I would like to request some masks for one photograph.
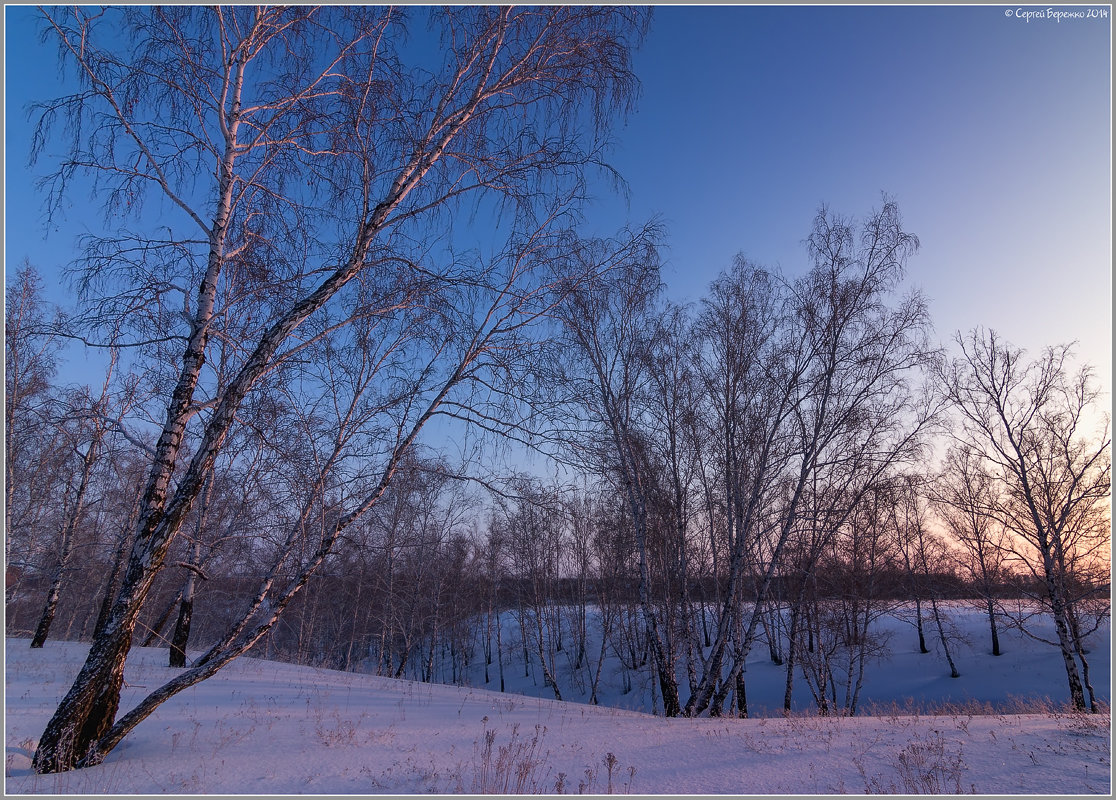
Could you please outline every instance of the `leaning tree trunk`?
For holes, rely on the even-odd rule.
[[[108,619],[73,684],[48,723],[32,761],[38,773],[59,772],[99,762],[103,756],[96,743],[112,728],[119,705],[125,662],[132,643],[138,616],[171,542],[201,488],[201,477],[208,471],[244,395],[260,375],[286,333],[280,324],[268,332],[237,379],[239,393],[229,392],[216,409],[192,463],[170,500],[170,487],[193,408],[194,394],[205,358],[216,301],[217,282],[225,259],[225,239],[232,217],[233,169],[244,63],[239,62],[234,108],[226,138],[226,148],[219,166],[218,202],[209,234],[209,251],[206,271],[198,289],[191,332],[182,355],[179,375],[167,407],[164,424],[152,460],[128,566]]]
[[[71,554],[73,537],[71,528],[68,523],[64,528],[60,545],[61,549],[59,560],[53,573],[42,612],[35,632],[30,644],[30,648],[42,648],[48,635],[54,619],[64,577],[68,567]]]
[[[148,588],[141,580],[142,562],[133,558],[120,596],[114,606],[110,620],[101,636],[93,642],[89,655],[72,687],[62,700],[40,739],[33,766],[40,773],[61,771],[87,765],[86,757],[96,752],[95,744],[110,729],[118,711],[126,657],[130,647],[139,608]],[[135,597],[139,602],[129,602]]]
[[[932,612],[946,659],[951,671],[951,678],[959,678],[960,674],[957,669],[949,648],[948,639],[944,629],[944,625],[936,598],[931,595],[931,600]]]
[[[204,336],[200,335],[190,341],[184,361],[183,371],[168,409],[167,418],[141,504],[142,509],[128,565],[108,619],[98,637],[94,639],[87,658],[74,683],[59,705],[41,737],[33,761],[34,768],[40,773],[57,772],[98,763],[103,756],[96,746],[98,740],[111,728],[118,710],[126,657],[131,647],[139,614],[173,538],[201,487],[196,466],[188,470],[169,505],[165,501],[190,410],[193,392],[203,361]],[[227,423],[231,425],[233,409],[226,409]],[[194,459],[206,460],[202,451]]]
[[[44,606],[36,631],[30,644],[31,648],[42,648],[54,619],[62,584],[72,554],[74,537],[77,525],[84,510],[84,502],[92,469],[96,459],[96,452],[101,439],[102,431],[98,426],[83,458],[79,482],[73,504],[64,522],[61,534],[59,561],[53,575]]]
[[[1079,711],[1086,711],[1084,691],[1075,656],[1075,644],[1071,635],[1065,596],[1063,587],[1057,579],[1048,535],[1040,529],[1039,541],[1044,570],[1044,576],[1059,646],[1066,671],[1071,700],[1075,709]]]
[[[111,569],[107,579],[92,636],[95,640],[101,635],[109,619],[121,574],[124,568],[131,546],[139,511],[140,495],[138,491],[134,497],[127,520],[119,530],[116,540],[116,548]]]
[[[267,331],[216,407],[189,466],[170,499],[168,491],[192,409],[193,393],[202,367],[209,328],[199,321],[184,353],[182,371],[167,410],[166,422],[159,440],[144,498],[128,567],[101,637],[95,640],[81,671],[44,731],[32,763],[38,773],[57,772],[100,763],[106,753],[96,744],[112,727],[119,705],[125,660],[130,649],[138,616],[155,578],[165,562],[167,550],[196,499],[244,397],[265,372],[279,346],[297,326],[319,308],[360,270],[373,238],[396,203],[378,206],[371,220],[362,226],[350,259]],[[216,252],[200,290],[196,320],[207,321],[211,315],[221,254]],[[222,231],[228,219],[227,206],[219,223]]]

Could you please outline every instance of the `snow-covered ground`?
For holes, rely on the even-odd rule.
[[[867,660],[857,711],[897,705],[922,710],[948,705],[990,704],[997,710],[1017,710],[1041,699],[1060,705],[1069,699],[1068,682],[1059,649],[1027,636],[1001,619],[999,636],[1002,655],[993,657],[987,618],[983,610],[965,602],[943,603],[943,618],[950,637],[949,648],[961,677],[952,679],[938,632],[930,619],[924,619],[927,654],[919,652],[913,606],[897,608],[873,621],[870,631],[883,657]],[[651,713],[662,707],[650,663],[629,676],[631,687],[625,692],[621,663],[609,647],[597,693],[601,705]],[[778,716],[782,713],[786,684],[786,667],[773,664],[765,641],[755,644],[747,660],[746,684],[749,716]],[[546,684],[533,651],[524,665],[521,635],[511,613],[502,614],[503,627],[505,691],[553,700],[555,692]],[[563,700],[589,702],[590,686],[600,648],[594,610],[590,609],[588,656],[581,669],[573,669],[574,649],[567,634],[565,649],[551,654]],[[1107,624],[1088,638],[1090,672],[1097,698],[1109,702],[1111,657]],[[477,659],[465,669],[469,686],[499,690],[497,663],[489,664],[486,684],[484,662]],[[817,707],[800,669],[795,669],[792,709],[806,713]],[[1028,631],[1049,641],[1057,640],[1051,619],[1035,615],[1028,623]],[[687,700],[686,672],[680,658],[677,673],[683,703]],[[435,671],[435,681],[450,682],[451,669],[444,665]],[[532,637],[527,650],[536,646]]]
[[[984,655],[978,615],[956,614],[971,641],[955,655],[962,678],[951,680],[940,657],[918,654],[903,623],[897,621],[890,659],[874,665],[865,685],[866,700],[903,706],[910,697],[925,710],[919,715],[900,711],[848,718],[821,718],[803,713],[790,718],[665,719],[629,710],[461,687],[416,683],[244,658],[165,704],[142,724],[98,767],[56,775],[34,775],[29,766],[36,739],[79,668],[87,646],[49,641],[43,650],[31,651],[25,638],[6,640],[6,793],[353,794],[441,792],[555,793],[818,794],[880,792],[920,793],[1061,794],[1109,793],[1111,740],[1109,715],[926,713],[942,697],[997,702],[1011,698],[1049,697],[1062,702],[1065,682],[1056,650],[1008,633],[1000,659]],[[139,648],[129,658],[123,702],[126,708],[171,675],[164,650]],[[766,647],[748,671],[750,704],[774,705],[772,692],[782,693],[782,670],[766,660]],[[1108,628],[1095,640],[1091,660],[1094,687],[1106,701],[1111,691]]]

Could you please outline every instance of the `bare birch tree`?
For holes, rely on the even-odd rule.
[[[56,122],[70,132],[69,150],[45,184],[55,210],[76,178],[89,179],[122,234],[88,240],[81,272],[89,324],[130,320],[116,344],[178,349],[130,555],[114,605],[78,676],[41,736],[33,765],[42,773],[95,764],[163,700],[212,674],[262,637],[328,554],[340,532],[373,508],[423,427],[449,397],[478,391],[496,353],[528,338],[528,326],[572,280],[551,273],[555,229],[576,209],[586,168],[600,162],[609,118],[633,96],[628,53],[643,31],[644,13],[632,9],[467,7],[431,12],[444,54],[440,64],[408,66],[396,48],[405,11],[393,7],[133,8],[45,10],[46,37],[58,44],[62,63],[76,74],[77,92],[40,107],[39,153]],[[279,589],[266,578],[247,607],[249,614],[196,663],[117,720],[124,663],[143,601],[238,419],[239,409],[267,382],[298,371],[314,347],[328,347],[362,323],[368,332],[384,324],[412,346],[387,375],[368,363],[331,410],[347,431],[318,449],[318,472],[274,564],[280,567],[314,524],[306,556]],[[436,245],[432,233],[470,200],[477,214],[503,207],[510,245],[457,258],[448,239]],[[380,461],[353,492],[338,491],[336,468],[346,465],[352,448],[371,440]],[[234,345],[223,354],[228,381],[218,391],[209,364],[221,339]],[[377,416],[361,401],[369,387],[394,401]]]
[[[861,493],[853,512],[845,517],[839,530],[828,540],[819,565],[819,592],[811,598],[814,606],[808,616],[813,629],[813,651],[799,647],[802,671],[821,714],[855,715],[863,686],[866,666],[871,661],[881,658],[887,649],[888,632],[877,630],[875,623],[889,611],[887,576],[894,568],[894,538],[889,528],[891,494],[885,484]]]
[[[568,440],[575,458],[604,478],[613,478],[633,529],[637,572],[639,609],[652,654],[665,716],[675,716],[681,711],[675,670],[676,660],[670,629],[666,628],[652,597],[652,571],[651,554],[658,475],[650,456],[641,397],[648,375],[646,353],[657,296],[660,290],[658,255],[651,242],[634,241],[634,246],[618,252],[597,240],[572,253],[573,259],[607,275],[600,280],[589,283],[570,296],[560,315],[568,346],[565,350],[565,369],[555,384],[565,392],[574,421]],[[611,265],[607,271],[599,268],[606,263]]]
[[[772,311],[744,318],[741,303],[724,303],[728,313],[739,315],[730,358],[754,361],[758,380],[742,380],[724,394],[734,404],[721,414],[722,424],[745,435],[736,443],[726,433],[725,464],[738,464],[725,475],[739,474],[725,507],[733,530],[729,555],[729,580],[724,587],[714,642],[697,689],[686,707],[686,714],[718,713],[729,690],[743,695],[741,675],[788,545],[795,537],[804,498],[812,494],[822,540],[837,534],[863,497],[896,468],[919,457],[936,407],[918,385],[919,372],[929,364],[926,302],[915,292],[892,301],[919,241],[903,228],[898,207],[889,199],[882,208],[858,222],[819,210],[808,244],[812,266],[804,276],[789,284]],[[748,621],[735,621],[743,612],[741,583],[749,565],[756,578]],[[749,266],[725,281],[746,296],[746,285],[763,277],[763,272]],[[774,314],[772,332],[759,322]],[[824,498],[833,505],[816,506]],[[727,676],[722,669],[731,660]]]
[[[903,228],[897,207],[891,202],[859,223],[819,211],[809,243],[812,268],[797,281],[786,281],[741,259],[715,283],[695,328],[700,337],[701,413],[682,415],[686,400],[682,364],[656,349],[656,336],[663,337],[655,255],[634,253],[603,279],[572,295],[562,314],[567,340],[565,371],[557,382],[568,388],[572,448],[602,476],[614,478],[634,531],[639,601],[666,714],[720,714],[729,692],[744,706],[743,666],[762,624],[770,625],[772,594],[789,543],[798,530],[803,497],[830,498],[835,507],[815,510],[823,536],[836,535],[863,495],[898,466],[918,457],[935,408],[916,381],[929,356],[926,304],[916,292],[890,303],[918,241]],[[700,487],[709,525],[723,524],[726,530],[709,532],[718,595],[708,654],[695,647],[697,616],[688,612],[687,568],[691,518],[685,509]],[[662,604],[654,595],[656,542],[667,542],[680,587]],[[685,706],[680,703],[676,673],[679,629],[693,658],[688,669],[691,692]],[[584,248],[575,257],[602,263],[605,257]]]
[[[65,576],[71,567],[70,562],[76,542],[79,525],[84,527],[93,486],[96,480],[95,471],[104,449],[106,436],[113,421],[119,424],[128,411],[132,398],[125,399],[117,408],[111,409],[110,387],[117,354],[113,352],[99,398],[94,399],[86,389],[73,392],[68,404],[67,419],[60,421],[59,427],[70,428],[67,444],[76,457],[76,471],[65,487],[62,503],[63,512],[58,535],[58,560],[52,576],[41,616],[31,641],[31,648],[42,648],[51,628]],[[109,415],[110,411],[115,412],[115,421]],[[102,482],[103,491],[109,491]]]
[[[49,457],[57,448],[48,441],[55,397],[54,386],[60,341],[51,331],[52,315],[43,297],[42,279],[31,264],[24,263],[5,290],[5,521],[5,563],[7,568],[6,593],[10,599],[30,566],[28,560],[36,549],[35,541],[42,532],[38,517],[51,505],[38,496],[50,486],[49,475],[57,466],[57,458]]]
[[[943,605],[944,593],[943,582],[950,578],[955,559],[944,539],[930,530],[924,494],[926,481],[907,474],[899,478],[891,488],[893,499],[890,515],[898,550],[903,562],[903,569],[916,604],[916,623],[921,654],[930,652],[926,647],[922,603],[929,599],[931,618],[938,633],[938,639],[952,678],[960,677],[951,649],[952,645],[959,636]]]
[[[962,354],[942,367],[941,380],[958,416],[954,436],[979,459],[979,468],[1001,489],[990,498],[988,513],[1016,537],[1012,549],[1021,563],[1044,587],[1043,601],[1053,619],[1057,645],[1064,663],[1071,702],[1077,710],[1087,709],[1073,628],[1071,569],[1076,522],[1107,503],[1110,497],[1110,440],[1107,414],[1091,419],[1100,395],[1089,367],[1070,372],[1071,347],[1065,345],[1047,348],[1037,359],[1027,361],[1024,352],[1002,341],[994,331],[975,330],[955,338]],[[1082,549],[1083,562],[1087,564],[1095,545]],[[1101,549],[1107,551],[1111,541],[1101,535]]]
[[[1008,531],[993,513],[1000,488],[990,475],[980,469],[979,458],[968,447],[952,447],[947,455],[944,469],[930,488],[930,495],[935,508],[954,540],[961,545],[963,568],[967,573],[988,619],[992,656],[1002,655],[996,600],[1002,595],[1005,581],[1008,577],[1007,562],[1010,556]]]
[[[722,520],[725,528],[719,535],[726,557],[710,649],[684,710],[687,715],[701,714],[713,702],[712,713],[718,714],[730,688],[722,673],[734,649],[742,650],[745,580],[748,574],[762,574],[758,539],[769,530],[779,484],[794,455],[787,432],[792,415],[796,387],[805,367],[787,336],[787,319],[781,287],[775,275],[739,257],[712,285],[697,327],[706,351],[702,370],[707,399],[707,423],[721,514],[710,518]]]

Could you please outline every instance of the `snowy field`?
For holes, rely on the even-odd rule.
[[[1065,700],[1065,682],[1056,649],[1005,632],[1001,658],[985,655],[978,615],[955,614],[970,641],[954,655],[963,677],[951,680],[940,656],[917,654],[911,629],[896,620],[890,658],[873,666],[865,686],[865,699],[878,705],[875,717],[819,718],[802,711],[789,718],[669,720],[625,709],[551,700],[514,694],[469,687],[425,684],[242,658],[212,678],[172,699],[145,721],[98,767],[57,775],[38,776],[29,769],[35,741],[79,667],[87,646],[50,641],[42,651],[31,651],[25,638],[6,640],[6,793],[111,794],[297,794],[455,793],[810,794],[869,793],[1110,794],[1110,721],[1107,714],[1081,716],[1068,713],[973,713],[979,703],[1035,709],[1029,698],[1052,698],[1051,708]],[[123,705],[128,707],[171,675],[164,649],[135,649],[128,664]],[[783,670],[766,660],[766,646],[747,670],[751,706],[774,706],[774,691],[781,695]],[[1107,702],[1110,692],[1110,647],[1107,627],[1090,654],[1094,687]],[[945,699],[970,707],[934,715],[929,708]],[[606,699],[620,704],[626,696],[612,692]]]
[[[929,618],[924,620],[927,654],[920,654],[912,607],[901,607],[873,621],[871,630],[883,657],[867,660],[858,710],[899,705],[921,711],[947,705],[992,705],[994,709],[1016,711],[1038,700],[1058,705],[1070,699],[1065,669],[1058,648],[1027,637],[1001,620],[999,637],[1002,656],[992,656],[988,620],[983,610],[967,603],[943,603],[943,618],[950,637],[949,648],[961,677],[952,680],[937,629]],[[631,689],[624,691],[621,664],[609,648],[598,692],[600,705],[650,713],[662,708],[650,662],[641,670],[629,674]],[[781,716],[786,684],[786,667],[772,663],[766,643],[761,639],[748,655],[746,676],[749,716]],[[510,613],[503,614],[505,691],[554,700],[553,690],[546,685],[533,652],[525,665],[519,630]],[[588,702],[592,677],[600,647],[592,608],[588,656],[581,669],[573,669],[574,654],[567,635],[566,649],[551,654],[563,700]],[[1098,699],[1109,702],[1111,661],[1107,626],[1088,637],[1091,678]],[[500,689],[495,661],[488,669],[489,681],[485,682],[484,662],[477,659],[465,669],[469,686]],[[800,669],[795,670],[792,704],[794,711],[809,712],[817,707]],[[1030,632],[1051,641],[1057,640],[1050,617],[1033,617],[1028,624]],[[685,669],[680,662],[677,673],[683,704],[687,698]],[[452,683],[450,667],[444,665],[435,671],[435,681]]]

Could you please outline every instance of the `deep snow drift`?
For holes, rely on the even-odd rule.
[[[1002,658],[984,657],[978,626],[957,658],[962,678],[951,681],[940,657],[915,653],[900,622],[891,658],[874,666],[865,688],[871,702],[904,705],[913,696],[924,713],[895,712],[849,718],[665,719],[631,711],[468,688],[417,683],[241,658],[214,677],[172,699],[145,721],[98,767],[42,777],[29,770],[35,741],[77,671],[87,646],[49,641],[43,650],[31,651],[25,638],[6,640],[6,793],[141,793],[291,794],[295,793],[514,792],[825,794],[848,792],[1062,794],[1111,792],[1109,715],[925,713],[944,691],[957,702],[966,697],[995,702],[1015,697],[1050,697],[1061,703],[1066,692],[1055,649],[1010,634]],[[126,708],[172,675],[164,650],[139,648],[130,656],[122,705]],[[781,669],[769,664],[765,647],[749,667],[749,698],[766,705],[765,692],[781,685]],[[1110,685],[1109,635],[1106,627],[1090,654],[1094,687],[1107,701]],[[979,615],[959,614],[957,618],[977,627]]]

